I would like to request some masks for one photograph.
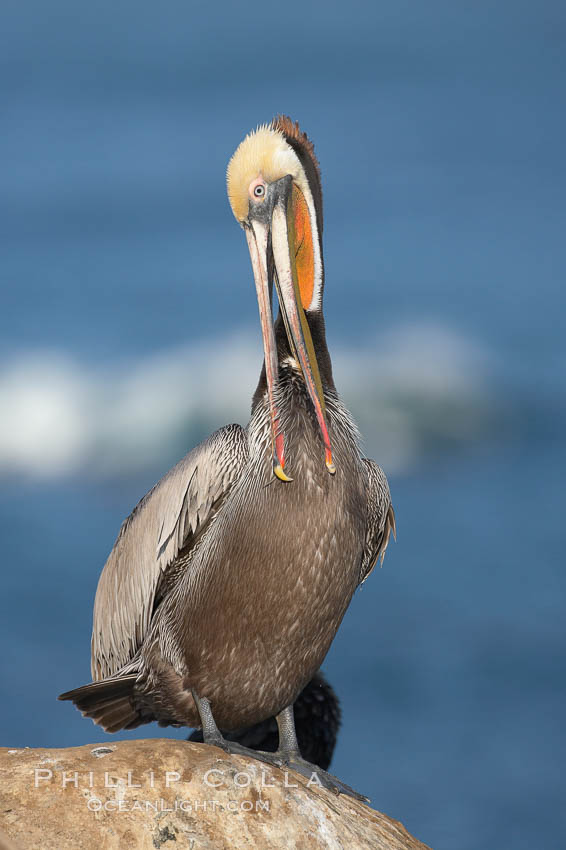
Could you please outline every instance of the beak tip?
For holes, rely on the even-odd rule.
[[[285,474],[281,465],[282,464],[276,464],[273,469],[274,475],[280,480],[284,482],[290,482],[294,480]]]
[[[332,454],[329,446],[327,446],[325,454],[325,464],[328,471],[333,476],[336,472],[336,468],[333,462]]]

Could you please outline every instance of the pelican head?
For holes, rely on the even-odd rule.
[[[307,316],[321,310],[324,276],[322,254],[322,198],[319,169],[312,144],[299,126],[281,115],[270,124],[259,127],[242,141],[229,162],[227,173],[228,196],[234,215],[245,231],[255,280],[262,330],[272,431],[274,473],[281,481],[291,480],[284,471],[285,461],[284,435],[281,430],[274,390],[277,382],[279,365],[273,325],[272,294],[274,281],[290,347],[300,367],[309,396],[313,404],[325,447],[325,463],[330,474],[335,472],[326,420],[323,388]]]

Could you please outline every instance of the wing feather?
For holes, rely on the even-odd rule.
[[[165,572],[197,533],[202,531],[213,515],[214,508],[240,474],[247,460],[248,448],[246,433],[239,425],[229,425],[216,432],[186,455],[139,503],[123,524],[100,578],[95,599],[91,651],[92,676],[95,681],[111,676],[130,662],[142,644],[150,625],[157,588]]]
[[[365,549],[360,574],[360,585],[364,582],[370,574],[379,559],[382,565],[391,534],[396,539],[395,515],[391,501],[389,486],[384,472],[373,460],[363,458],[368,474],[368,517]]]

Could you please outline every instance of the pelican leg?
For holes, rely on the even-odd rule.
[[[296,735],[293,708],[292,704],[281,711],[276,717],[279,733],[279,749],[274,753],[253,750],[234,741],[226,740],[215,722],[209,700],[191,691],[200,715],[204,743],[219,747],[229,754],[246,756],[267,763],[276,767],[288,767],[307,778],[311,785],[319,785],[338,794],[342,793],[364,802],[369,802],[368,798],[360,794],[334,776],[302,758]]]
[[[199,698],[193,689],[192,694],[200,715],[204,743],[214,746],[225,747],[226,742],[217,726],[212,713],[209,700],[203,697]]]
[[[296,735],[294,719],[293,704],[283,709],[276,717],[279,733],[279,748],[273,755],[277,758],[286,766],[306,777],[314,784],[318,784],[327,789],[339,794],[345,794],[368,804],[369,799],[354,790],[336,777],[302,758]]]
[[[199,697],[193,689],[192,694],[200,716],[204,743],[212,746],[216,746],[222,749],[226,752],[232,754],[245,756],[266,762],[274,766],[281,766],[281,760],[275,756],[276,754],[253,750],[234,741],[230,741],[225,738],[215,722],[209,700],[203,697]]]
[[[278,751],[281,756],[286,760],[297,758],[302,758],[296,735],[294,717],[293,705],[292,704],[282,710],[276,717],[279,733],[279,746]]]

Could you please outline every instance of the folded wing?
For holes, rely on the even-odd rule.
[[[165,574],[176,567],[181,552],[184,560],[192,545],[208,524],[247,462],[248,448],[246,433],[239,425],[229,425],[219,430],[185,456],[139,503],[123,524],[100,578],[94,606],[91,663],[92,678],[96,681],[112,676],[131,661],[141,646],[149,628],[154,609],[157,589]]]
[[[388,482],[384,472],[374,461],[365,458],[363,459],[368,475],[368,513],[366,539],[366,544],[362,561],[359,584],[362,584],[370,574],[378,560],[383,561],[391,533],[396,536],[395,516],[392,504]]]

